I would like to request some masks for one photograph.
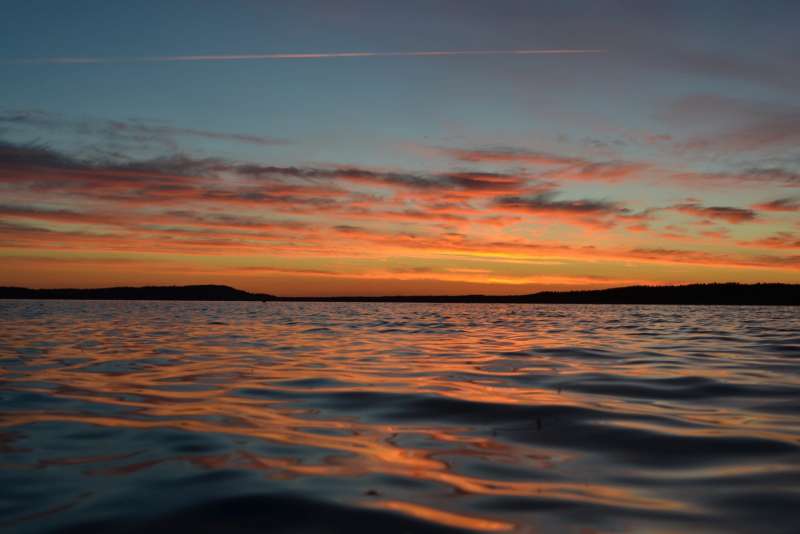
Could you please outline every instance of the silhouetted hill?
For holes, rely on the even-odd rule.
[[[255,294],[222,285],[191,285],[187,286],[157,286],[135,287],[120,287],[89,289],[33,289],[10,287],[0,287],[0,298],[13,299],[72,299],[95,300],[196,300],[219,301],[247,301],[274,300],[275,296],[264,294]]]
[[[104,300],[200,300],[223,301],[269,301],[304,302],[312,301],[335,302],[413,302],[436,303],[553,303],[576,304],[677,304],[764,305],[800,305],[800,284],[756,284],[716,283],[675,286],[632,286],[600,290],[553,292],[542,292],[525,295],[493,296],[481,295],[443,296],[314,297],[277,297],[273,295],[252,293],[221,285],[126,287],[91,289],[33,289],[9,287],[0,287],[0,299],[81,299]]]
[[[775,305],[800,305],[800,284],[747,284],[725,283],[723,284],[697,284],[678,286],[632,286],[590,291],[544,292],[526,296],[531,302],[550,303],[598,303],[621,304],[742,304]]]
[[[767,283],[759,284],[714,283],[676,286],[631,286],[599,290],[546,292],[524,295],[494,296],[480,295],[448,296],[392,296],[370,297],[280,298],[276,300],[354,302],[398,302],[463,303],[553,303],[576,304],[682,304],[761,305],[800,305],[800,284],[789,284]]]

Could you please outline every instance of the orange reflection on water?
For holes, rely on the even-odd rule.
[[[514,528],[513,524],[500,521],[494,521],[475,517],[471,517],[452,513],[412,503],[399,501],[379,501],[372,503],[364,503],[369,506],[395,511],[399,511],[415,517],[438,523],[443,525],[474,530],[495,532],[502,531],[508,531]]]
[[[503,531],[529,524],[538,512],[491,510],[479,513],[464,507],[462,497],[510,498],[638,513],[668,513],[697,518],[711,507],[654,482],[669,479],[669,471],[648,460],[637,439],[662,447],[652,453],[680,463],[680,455],[669,456],[670,447],[684,447],[678,438],[759,439],[777,450],[798,438],[784,413],[758,412],[754,394],[731,401],[738,386],[745,392],[752,381],[735,360],[709,356],[705,362],[695,354],[715,346],[694,341],[691,358],[682,352],[676,328],[685,328],[686,312],[666,311],[642,333],[638,309],[590,307],[285,305],[185,303],[174,304],[72,303],[72,311],[13,324],[6,344],[20,349],[18,361],[2,365],[2,389],[60,401],[0,413],[0,426],[7,428],[49,422],[146,431],[173,427],[194,436],[222,439],[231,450],[221,453],[125,450],[118,453],[42,459],[39,467],[87,465],[86,476],[124,477],[180,464],[204,471],[243,470],[272,481],[335,480],[343,485],[341,501],[389,510],[444,525],[483,531]],[[759,469],[734,455],[705,464],[686,449],[687,463],[671,467],[708,478],[732,476]],[[374,476],[419,483],[419,495],[410,495]],[[788,390],[799,380],[775,373],[775,381]],[[703,396],[704,387],[715,392],[729,385],[726,397]],[[784,470],[789,464],[776,455],[768,464]],[[381,498],[364,502],[363,495],[375,487]]]

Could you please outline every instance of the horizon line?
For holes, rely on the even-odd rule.
[[[513,293],[491,294],[482,293],[436,294],[390,294],[368,295],[361,294],[355,295],[279,295],[269,292],[248,290],[222,283],[173,284],[161,285],[126,285],[83,287],[33,287],[6,285],[0,284],[0,290],[20,289],[30,291],[92,291],[126,289],[166,289],[207,288],[211,287],[229,289],[253,295],[264,295],[279,298],[377,298],[432,297],[509,297],[528,296],[543,293],[559,293],[592,292],[637,288],[660,289],[677,288],[693,286],[717,286],[721,285],[736,286],[761,286],[765,285],[800,286],[800,282],[778,282],[770,281],[746,282],[724,281],[706,282],[660,283],[621,285],[580,289],[541,289],[532,293]]]
[[[56,57],[34,58],[0,59],[0,64],[6,65],[19,64],[102,64],[135,63],[190,62],[215,61],[248,61],[314,59],[363,58],[396,57],[438,57],[461,56],[518,55],[571,55],[608,53],[607,49],[585,49],[555,48],[553,49],[503,49],[481,50],[440,50],[418,51],[373,52],[365,51],[343,52],[295,53],[231,54],[191,55],[124,57]]]
[[[506,295],[477,294],[455,295],[390,295],[280,296],[269,293],[255,293],[225,285],[213,284],[199,284],[179,286],[124,286],[100,288],[36,289],[17,287],[0,287],[0,300],[77,300],[142,301],[214,301],[311,302],[434,303],[449,304],[465,303],[484,304],[531,304],[678,305],[748,305],[771,306],[800,306],[800,284],[773,282],[746,283],[734,282],[710,282],[657,286],[626,286],[596,289],[554,291],[546,290],[528,294]]]

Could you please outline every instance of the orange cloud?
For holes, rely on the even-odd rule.
[[[527,166],[556,167],[540,175],[549,180],[569,180],[584,181],[617,182],[634,176],[648,168],[646,164],[621,161],[595,161],[578,157],[565,156],[551,153],[510,148],[500,149],[479,149],[469,150],[449,148],[427,148],[429,152],[443,155],[458,161],[476,163],[514,163]]]
[[[763,247],[779,249],[800,249],[800,234],[794,234],[787,232],[780,232],[768,237],[751,241],[744,241],[740,242],[741,245],[753,247]]]
[[[753,221],[757,219],[757,213],[750,209],[724,206],[711,206],[707,207],[693,202],[673,206],[672,209],[679,212],[684,213],[697,217],[701,217],[711,219],[721,219],[734,224]]]
[[[78,276],[75,255],[142,255],[164,258],[162,273],[199,281],[202,276],[224,283],[226,275],[235,280],[280,280],[302,291],[299,278],[359,289],[355,280],[372,281],[387,289],[405,281],[411,287],[487,288],[493,284],[517,288],[618,285],[632,279],[625,274],[631,263],[648,270],[635,281],[655,282],[674,265],[732,269],[767,269],[793,276],[800,268],[796,256],[777,253],[795,248],[785,235],[749,243],[771,253],[720,253],[660,248],[653,237],[665,237],[698,247],[703,244],[679,227],[652,228],[672,211],[734,224],[756,219],[756,209],[710,206],[694,200],[669,208],[650,207],[635,211],[619,200],[568,197],[540,174],[465,171],[419,172],[346,166],[270,166],[185,156],[113,161],[80,158],[43,146],[18,145],[0,142],[0,184],[6,196],[0,207],[0,255],[18,257],[22,250],[55,259],[27,261],[31,272],[55,274],[59,260],[72,267],[71,276]],[[105,263],[85,262],[85,268],[133,275],[133,263]],[[411,267],[386,267],[386,261],[397,258],[414,258]],[[583,228],[580,242],[563,230],[566,224]],[[594,275],[599,262],[617,274],[603,278]],[[729,234],[714,226],[705,237],[719,239]],[[774,201],[772,211],[786,211],[793,203]],[[497,269],[502,265],[528,265],[527,271]],[[433,260],[468,264],[418,265]],[[565,264],[576,272],[556,271]]]
[[[757,204],[752,206],[753,209],[758,210],[772,212],[793,212],[800,211],[800,198],[780,198],[772,201]]]

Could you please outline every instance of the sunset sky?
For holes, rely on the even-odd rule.
[[[540,290],[719,281],[800,283],[800,2],[595,0],[548,2],[500,0],[358,1],[173,0],[134,2],[99,0],[6,0],[0,24],[0,285],[51,287],[216,283],[281,295],[527,293]]]

